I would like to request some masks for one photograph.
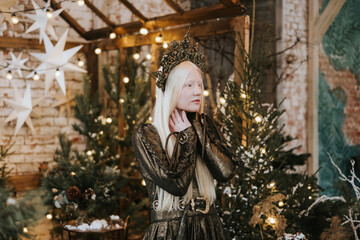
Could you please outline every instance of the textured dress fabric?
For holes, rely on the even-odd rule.
[[[223,227],[220,219],[214,207],[210,206],[209,212],[205,213],[197,211],[191,211],[188,206],[184,209],[176,207],[172,210],[154,211],[154,205],[157,201],[156,190],[157,186],[163,189],[174,196],[184,196],[192,180],[193,183],[193,198],[200,196],[195,176],[195,165],[197,158],[202,157],[212,176],[218,181],[224,182],[230,180],[233,175],[233,163],[234,159],[233,155],[222,138],[212,120],[205,115],[192,114],[188,116],[192,126],[178,133],[176,139],[172,156],[167,156],[162,146],[160,137],[155,127],[150,124],[145,124],[141,125],[134,131],[132,139],[136,157],[139,163],[141,173],[146,183],[150,201],[151,223],[145,235],[146,240],[158,239],[171,240],[175,239],[190,240],[196,239],[207,240],[215,240],[224,239]]]

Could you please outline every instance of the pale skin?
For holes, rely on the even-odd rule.
[[[197,69],[190,65],[188,66],[192,68],[188,75],[182,88],[180,94],[180,96],[175,109],[172,113],[169,120],[170,130],[173,132],[180,132],[191,126],[191,125],[186,115],[186,112],[198,112],[200,108],[201,95],[203,90],[202,77],[200,73]]]

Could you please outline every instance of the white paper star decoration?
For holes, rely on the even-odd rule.
[[[22,55],[22,51],[16,58],[15,55],[11,52],[10,51],[11,59],[6,61],[8,65],[7,64],[6,70],[9,71],[9,70],[12,71],[16,70],[17,74],[22,78],[23,77],[21,69],[27,69],[24,65],[27,60],[28,62],[28,58],[22,59],[21,60]]]
[[[73,64],[68,62],[71,57],[83,46],[81,45],[75,47],[64,51],[67,35],[69,30],[67,29],[63,34],[54,47],[49,39],[45,34],[44,41],[46,53],[29,53],[33,56],[42,62],[36,69],[27,76],[28,79],[34,75],[35,71],[39,74],[45,74],[45,92],[47,93],[55,77],[64,95],[66,95],[66,89],[65,84],[64,71],[77,71],[86,73],[87,71]]]
[[[47,17],[47,9],[49,9],[50,5],[50,0],[48,0],[44,9],[39,9],[39,6],[32,0],[32,3],[34,7],[36,15],[28,14],[23,14],[26,16],[30,18],[35,21],[27,30],[26,33],[27,33],[31,32],[37,29],[39,29],[40,32],[39,37],[40,44],[42,40],[46,35],[45,31],[47,31],[56,41],[57,39],[53,25],[54,23],[54,19],[63,11],[63,9],[59,9],[55,11],[52,12],[52,17],[50,18]]]
[[[55,107],[59,107],[59,116],[62,116],[66,109],[67,115],[66,113],[67,117],[69,117],[71,112],[71,109],[75,104],[74,100],[76,95],[72,94],[72,88],[70,87],[65,96],[61,94],[55,95],[53,96],[57,99],[57,103],[52,106]]]
[[[5,121],[5,123],[13,120],[17,118],[16,126],[15,130],[14,135],[16,135],[25,122],[26,122],[34,134],[34,129],[30,116],[31,111],[32,113],[33,106],[31,97],[31,93],[30,84],[27,84],[23,99],[20,95],[18,88],[14,87],[15,97],[15,101],[7,100],[3,100],[15,109],[14,110],[8,117]]]
[[[0,0],[0,11],[4,12],[8,12],[12,11],[9,9],[15,4],[17,0]],[[12,26],[11,15],[10,13],[0,13],[0,25],[3,21],[5,17]]]

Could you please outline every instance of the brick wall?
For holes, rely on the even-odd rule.
[[[5,145],[15,141],[13,148],[14,154],[7,158],[8,166],[13,169],[12,174],[24,174],[37,172],[39,163],[44,162],[52,162],[55,150],[59,145],[57,134],[60,132],[64,132],[74,141],[74,146],[81,150],[85,148],[85,139],[77,134],[72,128],[71,124],[76,121],[72,111],[68,116],[66,112],[59,116],[59,107],[52,107],[59,101],[55,99],[54,95],[63,95],[55,79],[48,93],[40,103],[39,105],[33,108],[32,120],[36,133],[32,133],[26,122],[15,137],[14,135],[16,120],[6,123],[3,122],[14,109],[2,100],[7,99],[14,100],[14,94],[13,85],[18,88],[22,97],[28,82],[31,86],[32,101],[45,95],[44,75],[40,75],[41,79],[37,82],[32,79],[19,78],[15,73],[12,81],[5,78],[6,71],[2,71],[0,86],[0,144]],[[38,38],[38,30],[30,33],[25,33],[26,29],[30,27],[33,22],[22,13],[17,13],[20,22],[13,26],[6,22],[2,24],[4,31],[0,32],[0,36],[31,38]],[[23,54],[22,59],[29,58],[24,66],[34,69],[41,63],[31,56],[28,52],[43,52],[38,50],[24,49],[20,46],[15,49],[0,49],[0,60],[10,59],[10,50],[17,56],[22,50]],[[62,6],[68,11],[78,11],[78,14],[73,15],[75,19],[81,23],[84,28],[91,28],[93,23],[90,19],[92,16],[87,8],[80,8],[76,3],[66,2]],[[78,72],[66,72],[65,75],[67,91],[71,86],[73,94],[80,93],[82,88],[82,84],[83,74]],[[58,17],[55,25],[55,30],[59,38],[68,26],[65,21]],[[31,1],[25,0],[19,0],[12,9],[21,10],[33,8]],[[81,41],[81,39],[75,31],[70,29],[67,41]],[[75,64],[78,57],[85,59],[84,54],[79,53],[70,60]],[[35,1],[40,7],[44,6],[44,1]],[[29,72],[23,71],[24,78]],[[29,14],[35,14],[35,12],[29,12]]]
[[[278,101],[285,99],[282,107],[287,110],[281,119],[285,125],[285,132],[293,137],[297,137],[299,139],[292,142],[289,147],[292,147],[302,145],[302,146],[299,152],[307,152],[306,143],[306,127],[307,81],[307,65],[306,61],[307,55],[307,47],[306,43],[307,35],[307,0],[282,0],[282,17],[281,26],[277,26],[281,29],[281,39],[277,50],[278,52],[291,46],[296,42],[298,38],[301,40],[297,45],[281,57],[279,72],[285,71],[285,76],[289,75],[279,86],[277,92]],[[287,65],[286,60],[292,60],[291,64]]]

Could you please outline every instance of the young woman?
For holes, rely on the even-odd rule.
[[[222,224],[213,205],[216,197],[214,178],[218,181],[227,181],[231,179],[233,170],[232,155],[211,119],[202,113],[204,100],[203,95],[202,71],[198,68],[203,66],[203,56],[199,57],[196,46],[191,46],[189,37],[187,33],[183,42],[173,44],[173,52],[165,55],[161,63],[162,69],[158,74],[155,109],[154,110],[153,123],[139,126],[133,133],[133,146],[149,194],[151,213],[151,224],[144,239],[162,239],[166,240],[179,239],[184,240],[199,239],[203,240],[214,239],[224,239]]]

